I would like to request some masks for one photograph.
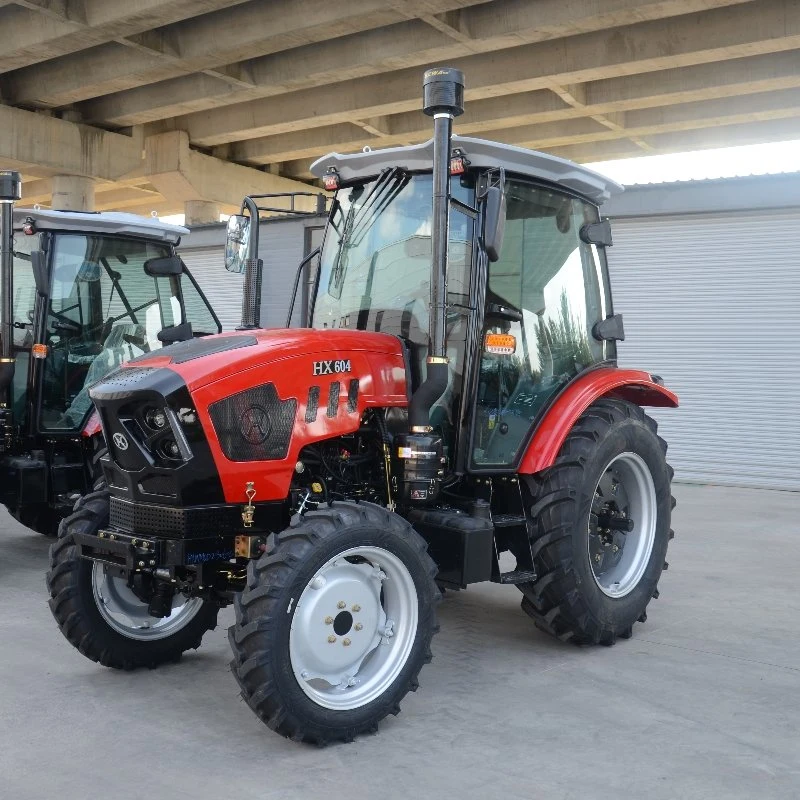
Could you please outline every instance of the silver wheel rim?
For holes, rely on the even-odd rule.
[[[656,490],[652,475],[646,463],[637,453],[625,452],[615,457],[607,466],[595,490],[589,524],[589,560],[595,581],[602,592],[611,598],[620,598],[629,594],[638,585],[648,566],[654,545],[657,520]],[[631,531],[616,530],[610,526],[630,524]]]
[[[350,710],[366,705],[384,693],[393,683],[407,662],[415,640],[418,624],[418,601],[416,587],[410,572],[399,557],[379,547],[360,546],[349,549],[329,560],[317,571],[296,602],[289,637],[289,656],[294,675],[303,692],[318,705],[335,710]]]
[[[95,602],[102,617],[114,630],[127,638],[140,641],[152,641],[164,639],[180,631],[197,615],[204,601],[200,598],[185,598],[181,595],[176,595],[170,617],[158,618],[150,616],[147,604],[137,597],[122,578],[112,576],[107,574],[102,564],[95,562],[92,571],[92,585]]]

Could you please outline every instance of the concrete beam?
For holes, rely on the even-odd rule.
[[[3,13],[4,46],[0,56],[0,72],[7,72],[108,42],[115,38],[131,35],[153,28],[177,22],[200,13],[205,13],[243,3],[247,0],[174,0],[166,4],[162,0],[81,0],[81,3],[61,2],[57,11],[54,4],[43,2],[27,2],[23,8],[12,6]]]
[[[115,43],[105,44],[92,50],[56,59],[17,71],[9,76],[5,94],[8,102],[43,107],[56,107],[170,78],[336,37],[352,32],[390,25],[405,19],[405,15],[394,10],[382,0],[346,0],[336,3],[319,0],[273,0],[269,2],[250,2],[228,9],[199,16]],[[427,0],[423,6],[444,11],[478,0]],[[87,60],[104,65],[101,70],[92,69]]]
[[[798,119],[786,119],[746,123],[689,131],[684,131],[651,136],[645,140],[652,151],[640,155],[666,154],[771,142],[786,141],[796,139],[798,132]],[[548,148],[547,152],[568,159],[584,163],[632,157],[633,153],[630,144],[620,140],[609,142],[598,142],[559,147]]]
[[[239,210],[243,195],[309,191],[309,185],[255,169],[219,160],[190,149],[188,137],[184,131],[175,132],[149,137],[145,140],[145,171],[149,180],[167,202],[205,201],[215,203],[223,213],[234,213]],[[316,206],[314,198],[299,198],[297,207],[303,210],[313,210]]]
[[[550,87],[554,81],[564,85],[774,52],[800,48],[800,15],[797,0],[764,0],[760,2],[616,29],[610,39],[604,31],[510,49],[500,54],[478,55],[456,60],[452,65],[462,69],[469,78],[465,97],[470,101]],[[322,86],[264,100],[256,100],[178,118],[172,124],[188,131],[192,142],[206,147],[230,141],[342,123],[352,119],[394,114],[420,109],[420,75],[417,67],[353,80],[333,87]]]
[[[546,90],[468,102],[464,115],[456,120],[455,131],[465,135],[483,135],[496,129],[591,116],[711,99],[746,96],[767,91],[800,87],[800,72],[794,51],[725,61],[723,70],[718,64],[712,63],[597,81],[569,87],[570,97],[581,96],[586,107],[567,106],[563,100]],[[403,140],[420,141],[431,136],[430,121],[417,111],[386,117],[389,135],[377,138],[347,123],[246,140],[228,145],[228,157],[235,161],[258,164],[315,157],[331,151],[347,152],[357,150],[366,145],[381,147],[399,144]]]
[[[601,3],[585,0],[567,3],[562,0],[498,0],[460,10],[458,18],[460,29],[471,32],[468,41],[443,40],[441,32],[422,21],[416,20],[338,38],[330,36],[312,45],[275,53],[247,61],[246,68],[254,87],[232,93],[185,77],[168,80],[159,86],[137,88],[88,102],[82,110],[86,119],[117,125],[139,124],[180,114],[188,103],[198,110],[315,87],[372,76],[378,73],[452,60],[478,52],[489,52],[643,21],[696,12],[723,5],[727,6],[743,0],[605,0]],[[333,86],[325,92],[338,91],[341,87]]]
[[[136,168],[141,163],[141,147],[133,138],[53,118],[42,114],[0,105],[0,161],[4,166],[11,162],[30,164],[40,176],[63,174],[113,180]]]

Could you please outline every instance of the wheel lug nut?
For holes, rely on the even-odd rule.
[[[333,635],[329,635],[327,639],[328,643],[335,643],[337,639],[337,637]]]
[[[343,609],[346,607],[346,603],[343,601],[339,601],[337,604],[337,608],[342,609]]]
[[[329,616],[327,616],[324,621],[326,625],[332,625],[334,621],[333,617]]]
[[[354,612],[358,612],[361,610],[361,606],[357,604],[356,604],[352,606],[352,611]]]
[[[348,646],[351,644],[351,640],[349,638],[345,638],[343,641],[343,646],[347,647]]]
[[[363,625],[360,623],[356,623],[354,627],[356,631],[359,631],[363,629]]]

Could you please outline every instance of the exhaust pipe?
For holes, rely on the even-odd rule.
[[[450,180],[450,151],[453,118],[463,113],[464,77],[461,71],[451,68],[436,68],[425,71],[423,86],[423,112],[434,119],[432,243],[431,285],[430,289],[429,352],[426,364],[426,378],[413,395],[409,407],[409,423],[412,434],[430,432],[429,410],[446,390],[448,381],[448,362],[445,343],[448,246],[449,242]]]
[[[425,71],[423,86],[423,112],[434,119],[432,238],[431,286],[430,293],[429,353],[426,362],[426,378],[414,393],[409,404],[409,433],[396,436],[394,441],[395,465],[394,471],[398,487],[398,498],[402,504],[430,503],[438,497],[444,462],[442,438],[431,431],[430,410],[448,387],[448,359],[446,353],[446,315],[450,196],[450,155],[453,118],[463,113],[464,79],[462,71],[452,68],[435,68]]]
[[[15,171],[0,171],[0,424],[0,447],[7,431],[1,430],[10,426],[11,388],[15,365],[12,348],[13,338],[13,203],[21,198],[21,180],[20,173]]]

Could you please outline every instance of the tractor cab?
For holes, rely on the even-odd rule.
[[[3,411],[6,459],[3,470],[13,473],[12,480],[4,481],[4,500],[13,512],[30,507],[23,520],[36,526],[43,507],[70,506],[91,479],[81,453],[91,432],[87,426],[92,410],[89,387],[126,361],[171,343],[221,331],[216,315],[174,250],[187,229],[131,214],[71,212],[36,209],[15,209],[12,216],[13,234],[10,256],[10,330],[8,349],[15,368],[6,392],[7,402]]]
[[[605,251],[611,237],[605,237],[597,206],[622,187],[588,169],[549,155],[484,140],[455,136],[451,140],[444,340],[448,367],[447,388],[431,407],[430,425],[441,430],[453,471],[513,470],[518,464],[538,416],[570,381],[586,370],[616,358],[615,339],[621,337],[621,326],[607,323],[613,317]],[[417,146],[324,157],[312,165],[312,171],[337,190],[323,247],[312,320],[313,328],[379,331],[400,337],[409,349],[412,387],[421,384],[429,347],[433,210],[433,140]]]

